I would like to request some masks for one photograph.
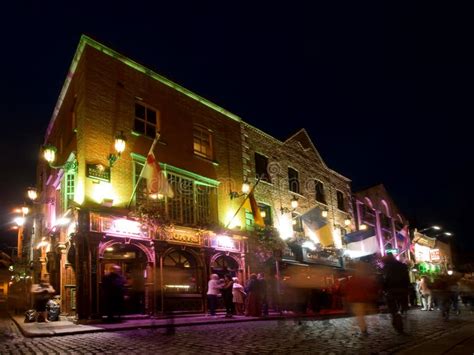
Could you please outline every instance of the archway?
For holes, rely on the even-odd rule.
[[[211,272],[217,274],[221,279],[225,274],[229,274],[233,277],[239,276],[240,263],[238,259],[232,256],[221,253],[222,254],[216,254],[211,260]]]

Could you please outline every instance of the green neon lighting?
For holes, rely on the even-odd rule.
[[[185,177],[195,180],[196,184],[213,187],[217,187],[220,182],[216,180],[202,176],[184,169],[179,168],[165,163],[160,163],[160,168],[165,171],[167,171],[178,174]],[[131,153],[132,159],[140,163],[145,164],[146,159],[143,155],[135,153]]]
[[[59,96],[45,136],[45,143],[46,143],[50,134],[56,118],[65,96],[75,72],[75,71],[84,51],[85,46],[88,45],[105,54],[118,60],[136,70],[143,73],[153,79],[158,81],[191,98],[237,122],[241,122],[243,120],[238,116],[202,97],[162,76],[140,64],[98,42],[85,35],[82,35],[77,48],[64,83]]]

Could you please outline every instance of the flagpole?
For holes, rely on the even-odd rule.
[[[236,217],[240,210],[243,206],[246,201],[249,197],[252,192],[253,194],[253,192],[255,188],[258,184],[261,178],[259,177],[256,182],[255,184],[242,202],[237,210],[233,216],[229,221],[225,227],[225,229],[227,229],[235,217]]]
[[[143,173],[145,169],[146,161],[145,159],[145,163],[135,184],[127,207],[129,209],[136,193],[136,191],[140,182],[142,178]],[[149,154],[153,152],[154,148],[160,137],[160,134],[161,133],[157,132],[146,158],[147,159]]]

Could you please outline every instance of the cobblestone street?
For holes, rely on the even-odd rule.
[[[294,320],[271,321],[196,326],[176,327],[176,335],[166,335],[164,329],[139,329],[131,331],[111,332],[40,338],[24,338],[11,320],[7,318],[2,318],[0,328],[0,354],[29,354],[33,353],[54,354],[82,354],[97,353],[130,354],[139,353],[143,354],[154,353],[172,354],[213,353],[293,353],[351,354],[356,353],[368,354],[381,353],[393,353],[439,337],[454,331],[462,326],[474,323],[474,315],[453,316],[449,322],[441,322],[439,312],[423,312],[415,310],[409,313],[406,322],[407,335],[398,335],[392,329],[387,315],[373,315],[368,317],[370,335],[365,338],[359,337],[353,318],[343,318],[319,321],[303,320],[300,325]]]

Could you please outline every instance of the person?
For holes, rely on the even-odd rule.
[[[47,312],[46,306],[51,296],[51,295],[55,293],[54,289],[46,280],[42,279],[39,284],[32,284],[31,292],[34,296],[34,307],[37,313],[36,321],[39,322],[43,321],[45,322],[49,322]]]
[[[257,275],[253,273],[250,275],[249,279],[245,288],[245,292],[248,294],[246,307],[245,316],[261,317],[261,301],[258,283]]]
[[[372,305],[375,304],[378,294],[378,290],[375,278],[373,273],[371,273],[370,265],[363,262],[359,262],[354,265],[355,272],[345,285],[346,296],[346,300],[350,305],[352,312],[355,316],[362,336],[368,336],[368,331],[367,324],[365,320],[365,316],[369,311]]]
[[[234,307],[237,315],[243,315],[244,313],[244,302],[246,295],[244,288],[240,283],[237,277],[233,277],[233,287],[232,292]]]
[[[424,311],[431,311],[433,310],[432,305],[432,294],[431,289],[429,286],[429,281],[427,277],[422,275],[418,288],[421,298],[422,306],[421,310]]]
[[[220,293],[220,287],[219,276],[216,274],[210,274],[210,279],[208,283],[208,289],[207,293],[208,307],[209,315],[214,316],[216,315],[216,311],[218,300],[218,296]]]
[[[231,318],[232,317],[234,312],[233,295],[233,282],[232,278],[230,274],[226,274],[225,276],[224,274],[224,282],[222,286],[221,291],[224,302],[225,307],[226,309],[226,313],[225,317],[227,318]]]
[[[258,286],[258,287],[261,300],[261,305],[262,313],[264,317],[268,316],[269,309],[268,302],[268,290],[267,283],[265,279],[263,271],[257,274]]]
[[[118,265],[113,265],[111,268],[109,273],[105,275],[102,281],[102,285],[104,297],[104,301],[105,309],[107,317],[107,321],[111,322],[115,320],[116,315],[120,321],[121,316],[123,312],[124,302],[125,284],[125,280],[121,273],[121,267]]]
[[[403,333],[403,322],[399,311],[404,314],[408,308],[408,296],[410,283],[408,269],[406,265],[400,262],[389,252],[384,259],[384,265],[382,270],[383,274],[383,287],[385,292],[388,309],[392,317],[392,325],[397,332]]]

